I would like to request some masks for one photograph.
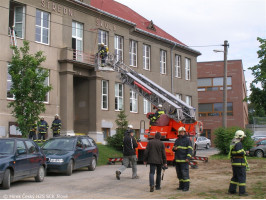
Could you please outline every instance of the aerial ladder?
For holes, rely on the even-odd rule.
[[[194,108],[181,100],[177,98],[172,94],[154,82],[143,75],[138,73],[111,54],[109,54],[105,62],[105,66],[101,68],[101,61],[100,56],[96,54],[95,70],[112,71],[117,71],[120,75],[120,79],[122,83],[127,85],[134,91],[141,96],[147,100],[157,108],[160,103],[162,106],[162,108],[165,112],[165,119],[163,123],[155,125],[150,125],[148,129],[145,130],[144,138],[138,141],[138,147],[137,152],[138,160],[142,162],[144,151],[149,139],[154,138],[156,131],[160,132],[162,136],[162,140],[165,146],[167,161],[174,161],[174,153],[172,150],[174,142],[178,135],[177,129],[182,126],[186,128],[187,132],[191,139],[193,146],[196,138],[197,134],[202,131],[202,123],[197,121],[196,120],[195,112],[195,108]],[[201,157],[202,158],[196,157],[194,152],[192,159],[197,160],[202,160],[206,162],[209,158]],[[197,163],[191,160],[190,165],[195,167]]]

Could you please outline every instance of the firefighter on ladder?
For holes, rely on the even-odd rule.
[[[246,154],[245,150],[243,148],[241,141],[246,137],[245,133],[241,130],[235,131],[235,135],[230,146],[230,149],[228,157],[231,158],[232,168],[233,172],[233,176],[232,176],[228,192],[230,194],[236,194],[236,191],[238,185],[239,187],[239,196],[248,196],[248,193],[246,193],[246,170],[250,170],[249,169],[245,154]]]
[[[98,52],[100,56],[101,60],[101,67],[104,67],[105,65],[105,61],[108,54],[108,47],[105,45],[103,44],[105,43],[101,43],[100,46],[100,48]]]
[[[61,119],[60,121],[59,116],[57,113],[55,116],[54,122],[53,120],[51,128],[53,131],[53,137],[57,137],[60,136],[61,124]]]
[[[175,142],[172,150],[175,152],[175,156],[174,161],[175,163],[177,176],[179,180],[179,185],[178,190],[187,191],[189,190],[190,183],[189,170],[189,163],[192,153],[192,145],[190,140],[186,135],[186,130],[184,127],[180,127],[178,130],[178,137]]]
[[[165,113],[162,109],[162,105],[160,104],[159,103],[157,110],[154,115],[151,115],[150,118],[150,125],[154,125],[158,119],[159,119],[162,114],[166,114]]]

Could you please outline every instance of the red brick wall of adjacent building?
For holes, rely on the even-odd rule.
[[[232,89],[227,91],[227,102],[232,102],[233,106],[233,116],[227,116],[227,127],[238,126],[244,129],[248,122],[248,110],[247,103],[242,100],[246,97],[246,85],[243,70],[242,64],[242,60],[230,60],[228,62],[227,69],[228,73],[227,77],[232,77]],[[198,74],[198,78],[205,78],[224,77],[224,61],[214,61],[212,62],[198,62],[197,70]],[[218,91],[198,91],[198,104],[207,103],[223,103],[223,91],[222,90]],[[218,128],[218,127],[222,127],[222,116],[211,116],[201,117],[200,115],[199,120],[203,122],[204,126],[204,129],[211,129],[211,140],[213,141],[215,136],[213,134],[214,130]]]

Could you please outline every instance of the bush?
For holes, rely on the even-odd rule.
[[[251,137],[252,134],[250,130],[248,129],[242,129],[239,127],[230,127],[230,128],[223,129],[225,128],[219,128],[214,131],[214,135],[216,136],[214,142],[215,146],[219,149],[221,154],[227,154],[229,153],[230,145],[231,142],[234,137],[236,131],[238,130],[242,130],[245,132],[246,136],[242,142],[244,150],[248,150],[253,146],[254,142]]]

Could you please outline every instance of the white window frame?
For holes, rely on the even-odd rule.
[[[179,55],[175,55],[175,77],[180,78],[181,78],[182,75],[181,70],[181,56]]]
[[[134,113],[138,113],[138,94],[134,91],[131,89],[130,90],[130,112]]]
[[[76,41],[76,45],[75,43],[76,49],[73,50],[76,50],[76,55],[75,59],[78,61],[83,61],[83,38],[84,32],[83,34],[84,27],[82,23],[76,21],[72,21],[72,39],[73,37]],[[79,43],[81,44],[79,48],[78,46],[78,42]]]
[[[167,54],[165,50],[160,50],[160,73],[162,74],[166,74],[166,64]]]
[[[50,41],[50,13],[37,9],[36,10],[36,18],[37,18],[37,11],[40,11],[41,13],[41,25],[37,25],[37,19],[36,19],[35,26],[35,41],[38,43],[49,45]],[[44,22],[43,17],[44,13],[47,13],[48,15],[48,27],[44,27],[43,24],[43,20]],[[37,41],[36,34],[36,30],[38,26],[41,30],[41,34],[40,37],[41,41]],[[45,29],[48,30],[47,41],[47,43],[43,42],[43,32]]]
[[[177,95],[175,95],[177,99],[182,100],[182,94],[178,93],[175,94]]]
[[[143,99],[144,101],[143,100],[144,109],[143,107],[144,114],[148,114],[147,113],[151,112],[151,104],[147,99]]]
[[[12,78],[8,71],[7,70],[7,99],[10,100],[15,100],[15,97],[13,93],[13,97],[8,97],[8,91],[10,91],[11,88],[13,83],[12,82]],[[10,83],[10,89],[8,90],[8,86],[9,84],[8,83]],[[7,67],[9,68],[10,64],[9,63]]]
[[[151,58],[150,60],[151,54],[151,47],[149,45],[143,44],[143,69],[146,70],[150,71],[150,62]]]
[[[123,106],[124,102],[123,101],[124,97],[123,84],[121,83],[115,83],[115,102],[118,102],[116,103],[118,104],[115,103],[115,111],[119,111],[123,110],[124,104]]]
[[[187,94],[186,99],[186,103],[191,106],[192,106],[192,96],[188,96]]]
[[[114,41],[115,53],[116,61],[120,61],[119,60],[123,62],[123,46],[124,40],[122,36],[116,35],[115,36]]]
[[[130,46],[129,44],[130,48],[129,52],[130,62],[130,66],[135,67],[137,67],[137,48],[138,46],[137,41],[133,40],[130,40]]]
[[[108,46],[108,39],[109,33],[106,31],[99,29],[98,32],[98,43],[100,43],[98,44],[105,43],[103,44]]]
[[[24,39],[25,35],[25,6],[14,6],[14,20],[13,18],[14,23],[13,21],[14,28],[16,32],[16,36],[19,38]],[[17,20],[16,16],[17,10],[15,9],[20,8],[22,7],[22,11],[23,10],[21,14],[22,16],[22,21],[15,21]],[[17,28],[16,24],[21,24],[21,29],[22,27],[21,33],[22,31],[22,35],[21,38],[18,34],[17,36]]]
[[[102,92],[101,105],[101,109],[104,110],[108,110],[109,104],[108,106],[109,93],[108,95],[109,88],[109,84],[108,80],[102,80]],[[106,107],[104,107],[104,97],[106,97]],[[105,82],[106,92],[107,93],[104,93],[104,84]]]
[[[191,60],[188,58],[186,58],[185,61],[185,80],[191,80]]]

